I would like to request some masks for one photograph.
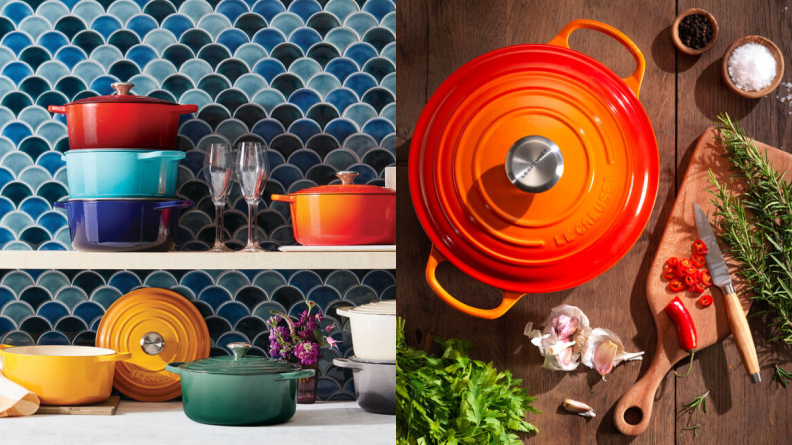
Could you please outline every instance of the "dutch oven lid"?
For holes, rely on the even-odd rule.
[[[115,90],[116,94],[110,95],[91,97],[78,100],[66,105],[101,103],[135,103],[144,104],[167,105],[177,106],[179,104],[164,100],[150,97],[130,94],[131,89],[134,87],[134,83],[124,82],[115,82],[110,85]]]
[[[120,353],[131,352],[132,356],[129,360],[116,363],[114,385],[121,393],[138,401],[165,401],[181,395],[180,377],[165,370],[168,363],[179,361],[191,361],[208,357],[210,352],[211,340],[207,326],[200,312],[188,299],[173,291],[159,288],[143,288],[128,293],[113,303],[102,317],[96,332],[96,346],[115,350]]]
[[[347,313],[352,312],[359,314],[382,315],[396,315],[396,300],[384,300],[365,304],[355,307],[351,306],[347,307],[338,308],[338,313],[343,316],[348,316]]]
[[[486,53],[455,71],[435,92],[422,113],[415,130],[409,158],[409,177],[412,199],[423,228],[442,255],[460,269],[479,280],[505,290],[538,293],[570,288],[592,279],[612,266],[628,251],[641,234],[652,211],[658,184],[658,151],[652,127],[637,97],[646,62],[637,47],[619,31],[598,22],[579,20],[569,24],[548,44],[515,45]],[[578,27],[599,30],[620,41],[636,59],[636,72],[623,80],[598,61],[568,48],[568,35]]]
[[[355,184],[353,182],[358,175],[356,171],[340,171],[335,174],[341,180],[341,184],[331,185],[325,185],[308,188],[294,193],[291,195],[304,195],[349,194],[382,195],[393,195],[397,192],[394,190],[379,186]]]
[[[195,361],[179,365],[181,369],[193,372],[217,374],[238,375],[274,375],[300,371],[302,368],[298,365],[283,361],[260,357],[244,356],[251,347],[249,343],[236,342],[227,344],[227,347],[232,350],[233,356],[228,356],[214,357]]]

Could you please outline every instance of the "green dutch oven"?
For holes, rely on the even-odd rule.
[[[166,366],[167,371],[180,375],[184,411],[188,418],[199,423],[219,425],[262,425],[284,423],[292,418],[296,410],[296,398],[298,386],[298,379],[313,376],[315,370],[303,370],[297,365],[282,361],[258,357],[244,357],[251,346],[246,343],[229,343],[228,347],[234,356],[216,357],[189,362],[174,362]]]

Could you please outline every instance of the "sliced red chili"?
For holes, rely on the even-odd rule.
[[[706,287],[711,287],[713,283],[712,278],[708,270],[709,269],[704,269],[701,273],[701,283]]]
[[[704,295],[700,297],[698,301],[701,306],[706,307],[712,305],[713,301],[713,299],[711,295]]]
[[[680,260],[676,267],[677,269],[677,275],[682,276],[686,275],[685,271],[693,267],[692,261],[688,258],[684,258]]]
[[[697,272],[697,270],[695,267],[691,266],[684,269],[682,273],[683,276],[695,276]]]
[[[685,289],[685,285],[681,280],[677,279],[673,279],[669,284],[669,287],[672,292],[679,292]]]
[[[706,265],[706,260],[704,256],[698,254],[694,254],[691,258],[691,261],[695,267],[700,268]]]
[[[708,251],[708,249],[706,245],[706,243],[699,239],[695,241],[694,241],[691,247],[692,252],[699,255],[706,255]]]
[[[676,267],[679,262],[679,259],[675,257],[671,257],[667,259],[666,264],[667,266],[672,267]]]
[[[694,274],[692,275],[688,275],[684,277],[684,281],[686,286],[692,286],[698,283],[699,281],[696,275]]]
[[[705,289],[705,288],[700,282],[688,287],[688,290],[693,293],[698,293],[698,294],[702,293]]]
[[[691,316],[678,296],[675,296],[673,300],[664,308],[665,312],[669,315],[676,325],[680,347],[690,353],[690,364],[685,374],[680,375],[675,372],[676,377],[683,377],[689,374],[691,368],[695,350],[697,346],[697,336],[695,326]]]
[[[676,276],[676,272],[675,268],[671,267],[666,267],[666,268],[664,272],[664,277],[669,280],[673,280]]]

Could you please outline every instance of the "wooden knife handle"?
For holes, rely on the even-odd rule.
[[[732,335],[745,369],[749,376],[752,383],[757,383],[761,381],[759,365],[755,346],[745,313],[739,300],[736,293],[732,292],[724,296],[727,314]]]

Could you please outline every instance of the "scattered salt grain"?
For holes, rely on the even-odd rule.
[[[763,45],[751,42],[740,46],[734,50],[728,61],[728,69],[729,75],[737,87],[746,91],[758,91],[770,85],[775,77],[777,68],[775,59],[770,51]]]

